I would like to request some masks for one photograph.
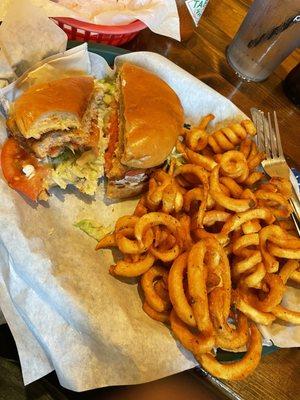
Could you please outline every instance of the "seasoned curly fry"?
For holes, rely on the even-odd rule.
[[[141,280],[141,286],[144,292],[146,301],[149,306],[153,309],[158,312],[162,312],[167,311],[170,307],[170,301],[165,299],[161,298],[155,289],[154,282],[157,278],[163,279],[163,278],[167,279],[168,275],[167,270],[157,265],[154,265],[147,271],[142,275]]]
[[[235,380],[239,380],[243,379],[251,373],[257,366],[260,360],[262,349],[262,344],[261,335],[256,325],[251,322],[250,325],[250,336],[249,343],[247,347],[247,352],[241,360],[235,362],[224,364],[217,361],[215,357],[211,354],[202,354],[197,357],[204,368],[210,373],[217,377],[222,379]]]
[[[198,166],[193,165],[189,164],[185,164],[177,168],[174,173],[174,176],[183,175],[187,173],[192,175],[196,177],[199,180],[203,187],[203,199],[200,206],[198,211],[197,222],[199,227],[202,227],[204,214],[206,208],[208,197],[208,190],[209,188],[207,174]]]
[[[137,261],[129,261],[121,260],[116,263],[117,264],[110,267],[110,273],[113,275],[117,275],[127,277],[134,277],[139,276],[146,272],[153,265],[155,261],[155,257],[148,253],[146,255],[141,257],[142,258]]]
[[[106,235],[98,242],[98,243],[95,249],[96,250],[98,250],[104,248],[113,247],[117,247],[116,238],[115,240],[115,235],[114,233],[110,233]]]
[[[174,309],[171,312],[170,318],[171,328],[173,332],[178,339],[183,345],[186,348],[192,352],[196,355],[208,352],[212,349],[215,343],[215,340],[213,336],[206,336],[201,333],[192,333],[188,326],[178,317]]]
[[[245,120],[238,124],[232,124],[215,132],[208,137],[208,143],[215,153],[222,153],[229,150],[232,150],[246,138],[247,134],[255,135],[256,130],[251,120]]]
[[[185,137],[186,143],[189,148],[190,149],[194,151],[200,151],[204,148],[205,148],[208,142],[208,135],[205,130],[198,128],[193,128],[186,133]]]
[[[158,312],[155,310],[145,301],[143,304],[142,308],[145,313],[151,318],[155,320],[163,323],[167,323],[169,322],[169,318],[170,312],[166,311],[162,312]]]
[[[196,323],[191,305],[190,305],[186,296],[184,285],[184,279],[186,278],[187,266],[187,252],[179,256],[173,263],[169,273],[168,282],[169,293],[172,304],[176,313],[184,323],[191,326],[196,327]]]
[[[228,177],[236,179],[237,182],[242,182],[246,180],[249,174],[249,171],[246,159],[242,153],[233,149],[232,151],[228,151],[223,154],[219,162],[220,166],[220,173]]]
[[[245,211],[253,207],[255,204],[252,199],[237,199],[226,196],[222,190],[220,186],[219,179],[219,172],[220,166],[216,166],[213,170],[210,176],[210,193],[214,200],[219,204],[229,210],[237,212]]]

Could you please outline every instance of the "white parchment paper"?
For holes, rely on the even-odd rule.
[[[53,21],[48,18],[46,13],[41,8],[37,7],[27,0],[14,0],[9,3],[4,17],[0,18],[2,21],[0,28],[0,48],[3,53],[9,65],[13,70],[17,76],[19,76],[39,61],[49,56],[66,50],[67,40],[67,36],[65,32],[56,25]],[[5,73],[7,68],[3,70],[3,58],[0,54],[0,78],[5,78]]]
[[[27,384],[55,369],[61,384],[69,389],[80,391],[112,385],[137,384],[157,379],[193,367],[196,363],[192,356],[177,343],[168,329],[164,325],[150,319],[142,310],[138,288],[134,280],[125,283],[109,275],[108,269],[118,255],[108,250],[94,252],[95,242],[72,225],[81,218],[92,218],[105,225],[113,224],[119,216],[132,213],[136,200],[107,205],[103,201],[103,190],[101,185],[95,198],[88,201],[73,191],[55,190],[48,204],[35,206],[28,203],[0,179],[0,306],[13,332],[21,358],[24,381]],[[115,63],[120,64],[126,60],[151,70],[162,78],[176,91],[182,102],[188,122],[197,122],[204,114],[213,113],[217,116],[215,123],[225,119],[239,119],[245,116],[231,102],[163,57],[153,53],[141,52],[118,57]],[[299,327],[284,328],[279,335],[269,330],[267,334],[278,346],[300,345]],[[89,54],[91,71],[98,77],[104,76],[109,69],[104,59],[94,54]],[[78,54],[72,50],[79,66],[81,53],[82,67],[87,65],[87,51],[80,47]],[[66,62],[65,69],[72,58],[67,51],[63,56],[51,59],[52,64]],[[16,93],[15,82],[1,94],[13,99]],[[0,140],[4,140],[6,134],[3,122],[0,128]],[[290,302],[300,301],[298,296]]]
[[[73,0],[30,0],[30,2],[43,10],[45,14],[51,17],[69,17],[96,24],[114,26],[122,25],[130,23],[137,19],[145,23],[153,32],[180,40],[179,17],[175,0],[85,0],[81,1]],[[10,4],[21,0],[1,0],[0,5],[0,20],[4,17]]]

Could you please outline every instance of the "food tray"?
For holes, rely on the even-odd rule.
[[[94,43],[88,43],[88,50],[101,56],[106,59],[109,65],[113,65],[116,56],[128,53],[130,52],[121,48]],[[233,361],[239,359],[243,357],[244,353],[235,353],[219,350],[218,351],[218,359],[221,361]],[[267,355],[279,349],[273,345],[271,346],[264,346],[262,355]],[[68,49],[76,46],[80,44],[78,41],[68,41]],[[197,367],[195,370],[197,371]]]
[[[52,19],[68,36],[69,40],[76,40],[88,42],[92,41],[97,43],[101,43],[118,46],[126,43],[133,39],[140,31],[146,28],[146,25],[142,22],[138,20],[126,25],[116,26],[107,26],[88,23],[71,18],[56,17]]]

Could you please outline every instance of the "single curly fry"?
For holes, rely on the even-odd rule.
[[[140,217],[148,212],[147,207],[147,203],[145,195],[141,197],[135,208],[133,215]]]
[[[95,249],[96,250],[98,250],[104,248],[113,247],[117,247],[117,245],[115,237],[115,233],[114,232],[106,235],[99,241]]]
[[[253,142],[250,138],[246,137],[241,143],[240,146],[239,151],[244,154],[244,155],[247,160],[249,156],[252,148],[252,144]]]
[[[267,273],[263,279],[262,284],[266,284],[268,288],[268,292],[263,299],[259,299],[257,296],[252,298],[251,302],[254,307],[259,310],[265,312],[271,312],[275,307],[281,303],[284,294],[285,288],[282,280],[280,276],[273,274]]]
[[[282,194],[278,193],[274,193],[264,190],[259,189],[255,191],[255,196],[258,201],[258,207],[262,207],[270,209],[274,216],[278,218],[288,218],[292,211],[292,209],[288,201]]]
[[[156,248],[153,246],[151,246],[149,250],[151,254],[157,258],[158,259],[164,262],[170,262],[177,258],[181,252],[181,249],[178,244],[176,244],[170,249],[164,249]]]
[[[215,339],[213,335],[207,336],[202,333],[192,333],[188,326],[178,317],[174,309],[170,313],[170,319],[171,329],[176,337],[181,342],[183,346],[194,354],[199,354],[209,352],[213,347],[215,343]]]
[[[274,258],[276,257],[292,259],[300,259],[300,239],[290,235],[279,226],[275,225],[270,225],[265,227],[259,232],[260,240],[260,247],[264,262],[268,272],[276,272],[279,266],[279,262]]]
[[[251,136],[255,136],[256,132],[256,130],[255,126],[251,120],[250,119],[246,119],[241,122],[241,124],[245,129],[247,133]]]
[[[163,279],[163,278],[167,280],[168,276],[168,271],[163,267],[156,265],[154,265],[143,274],[141,278],[141,286],[144,292],[146,301],[149,305],[153,309],[158,312],[162,312],[166,311],[170,308],[171,304],[169,300],[166,300],[160,297],[154,287],[154,282],[158,279]]]
[[[255,266],[262,261],[262,257],[260,251],[258,250],[254,250],[251,256],[249,256],[246,258],[240,261],[235,262],[233,265],[232,272],[235,279],[236,279],[242,274],[249,271]]]
[[[227,350],[235,350],[241,348],[246,345],[249,337],[248,332],[248,320],[246,316],[239,312],[238,313],[237,318],[236,327],[234,328],[227,323],[227,321],[222,321],[220,325],[216,325],[215,328],[217,332],[216,339],[216,343],[217,347]],[[214,301],[211,298],[210,301]]]
[[[223,379],[236,381],[241,380],[245,378],[253,372],[258,365],[260,361],[262,349],[262,340],[261,335],[258,329],[254,323],[250,321],[250,336],[246,354],[245,354],[241,360],[229,363],[221,363],[211,354],[202,354],[196,357],[199,362],[203,368],[216,377]]]
[[[222,153],[226,151],[233,150],[235,146],[242,142],[246,137],[248,133],[253,131],[252,127],[253,123],[249,120],[241,121],[241,124],[235,123],[237,124],[232,124],[217,131],[209,135],[208,142],[214,153]],[[249,123],[245,121],[250,121]],[[247,130],[249,128],[249,132]]]
[[[249,221],[245,222],[242,226],[242,230],[245,235],[259,232],[261,228],[262,228],[260,223],[258,219],[256,219]]]
[[[240,286],[244,286],[252,288],[257,288],[257,289],[261,288],[263,279],[264,278],[266,274],[266,270],[264,264],[261,262],[256,265],[255,265],[253,269],[247,272],[250,272],[249,275],[242,277],[239,282]]]
[[[270,254],[276,257],[288,259],[300,259],[300,249],[292,249],[280,248],[282,247],[275,245],[277,244],[270,243],[268,247]]]
[[[213,331],[213,326],[209,315],[207,291],[206,285],[207,269],[204,263],[204,258],[206,250],[205,242],[199,242],[193,246],[188,255],[188,285],[189,291],[192,301],[192,308],[198,329],[206,336],[211,336]]]
[[[250,246],[258,246],[259,244],[259,236],[256,232],[251,234],[246,234],[239,237],[234,240],[232,240],[233,245],[232,246],[232,250],[235,255],[243,257],[245,256],[244,249]],[[248,255],[247,253],[246,258]]]
[[[261,229],[259,233],[259,245],[262,256],[263,261],[267,271],[271,273],[276,272],[277,272],[279,267],[279,263],[273,255],[271,255],[267,246],[267,241],[275,235],[273,234],[278,234],[279,232],[277,229],[275,225],[270,225]]]
[[[191,237],[191,219],[188,215],[184,214],[178,218],[182,226],[183,231],[185,239],[184,246],[185,249],[191,249],[189,248],[193,245],[193,241]]]
[[[198,188],[198,187],[190,190],[185,193],[183,197],[184,202],[183,207],[186,212],[190,212],[191,210],[191,204],[194,202],[203,201],[204,197],[204,193],[203,188]],[[209,210],[214,207],[215,203],[215,202],[209,194],[208,193],[207,204],[207,209]]]
[[[194,176],[199,180],[203,187],[203,199],[200,206],[198,211],[197,222],[199,227],[202,227],[203,219],[206,208],[208,197],[208,192],[209,186],[208,181],[207,174],[201,167],[190,164],[186,164],[179,167],[175,170],[174,176],[176,176],[183,175],[187,173],[192,175]]]
[[[280,305],[277,306],[272,309],[272,313],[276,316],[275,317],[281,320],[285,321],[294,325],[299,325],[300,323],[300,312],[294,311]]]
[[[225,176],[227,177],[220,177],[219,182],[229,189],[229,195],[230,195],[235,198],[241,198],[244,189],[232,178],[230,177]]]
[[[254,156],[248,159],[247,162],[249,170],[250,171],[252,171],[259,166],[262,161],[266,158],[266,154],[263,152],[259,152],[261,153],[258,153]]]
[[[223,175],[237,180],[237,182],[242,182],[246,180],[249,174],[249,171],[246,158],[240,151],[232,150],[224,153],[220,161],[220,171]]]
[[[127,277],[135,277],[139,276],[143,274],[153,265],[155,261],[155,257],[150,254],[151,253],[146,253],[146,255],[141,257],[138,261],[133,262],[122,260],[119,261],[114,265],[110,267],[109,272],[113,275],[115,275]]]
[[[244,314],[250,319],[256,323],[267,326],[271,324],[276,318],[272,313],[268,313],[257,310],[256,308],[251,305],[247,297],[244,293],[239,290],[235,293],[234,299],[234,303],[237,309]]]
[[[164,190],[171,182],[171,178],[169,174],[162,170],[159,170],[154,173],[150,179],[149,184],[149,188],[148,192],[146,196],[147,203],[152,209],[156,207],[157,208],[162,200]]]
[[[157,321],[164,323],[168,323],[169,321],[170,311],[158,312],[155,310],[145,301],[143,304],[142,308],[145,313],[151,318]]]
[[[162,195],[162,211],[166,213],[170,213],[174,211],[178,212],[182,209],[183,205],[183,195],[174,181],[170,181],[172,182],[164,188]]]
[[[198,128],[201,129],[206,129],[210,121],[211,121],[216,117],[212,114],[209,114],[203,117],[198,125]]]
[[[206,211],[204,216],[203,223],[204,226],[211,226],[215,224],[217,222],[226,222],[226,221],[230,216],[231,214],[225,211],[212,210],[210,211]]]
[[[269,210],[262,208],[258,208],[253,210],[249,210],[242,212],[237,213],[231,216],[224,225],[221,232],[224,234],[228,234],[233,231],[237,230],[246,222],[255,219],[260,219],[264,220],[267,224],[272,224],[275,220],[274,216],[273,216]]]
[[[185,138],[186,144],[190,150],[197,152],[203,150],[201,149],[205,148],[208,142],[208,135],[205,130],[197,128],[193,128],[190,130],[186,132]]]
[[[252,186],[265,177],[263,173],[258,171],[253,171],[255,172],[250,172],[249,177],[248,175],[247,179],[242,183],[247,186]]]
[[[288,280],[292,277],[294,271],[297,271],[300,265],[299,260],[288,260],[280,270],[279,274],[278,274],[281,278],[284,284],[286,284]]]
[[[229,210],[238,212],[245,211],[253,207],[255,204],[252,199],[236,199],[226,196],[222,190],[220,186],[219,177],[219,172],[220,166],[216,166],[211,173],[210,178],[210,193],[211,195],[217,203]]]
[[[195,152],[188,148],[186,148],[185,151],[185,153],[189,162],[198,166],[202,167],[206,170],[210,172],[217,164],[214,160],[206,156]]]
[[[121,252],[127,254],[139,254],[143,253],[147,251],[151,245],[153,241],[153,233],[151,229],[146,232],[143,239],[143,244],[134,239],[134,228],[124,228],[116,231],[115,234],[115,239],[118,247]]]
[[[143,241],[144,232],[151,228],[155,226],[162,225],[166,227],[177,239],[177,242],[181,247],[183,238],[182,235],[182,228],[180,222],[175,218],[169,215],[163,213],[157,212],[152,212],[143,216],[139,219],[135,225],[135,236],[138,241],[141,242]]]
[[[191,305],[189,303],[185,291],[184,285],[183,283],[186,276],[187,268],[187,253],[183,253],[174,261],[171,268],[169,272],[168,281],[169,294],[171,302],[173,306],[176,313],[182,321],[186,324],[190,326],[196,327],[196,323]]]

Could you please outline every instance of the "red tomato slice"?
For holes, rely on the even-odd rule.
[[[105,160],[105,169],[107,172],[111,169],[112,165],[112,159],[118,142],[119,136],[119,126],[118,115],[116,106],[113,106],[112,110],[110,114],[109,125],[109,140],[107,149],[104,156]]]
[[[49,171],[47,167],[40,165],[37,159],[22,148],[14,138],[7,139],[2,148],[1,155],[1,166],[3,174],[9,186],[25,195],[33,201],[37,201],[39,195],[45,187],[44,185],[44,181]],[[29,178],[24,173],[22,168],[27,165],[32,165],[35,169],[33,176]]]

